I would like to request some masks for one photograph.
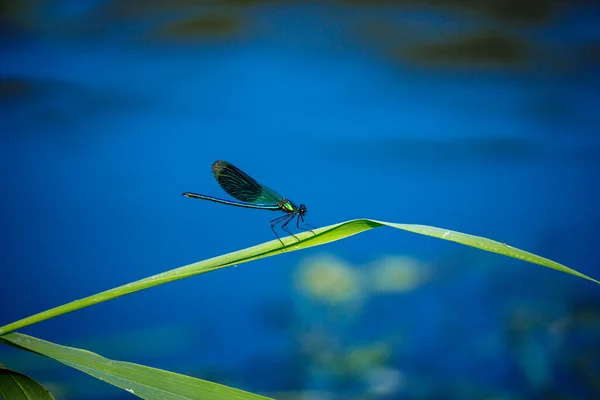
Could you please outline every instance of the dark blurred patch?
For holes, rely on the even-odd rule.
[[[9,37],[29,30],[31,26],[32,4],[23,1],[3,1],[0,10],[0,37],[3,38]]]
[[[584,57],[590,66],[596,66],[600,65],[600,42],[589,44],[583,48]]]
[[[189,13],[240,6],[256,6],[273,2],[273,0],[226,0],[216,1],[180,0],[135,0],[129,1],[114,0],[107,1],[100,5],[97,10],[100,14],[104,14],[109,18],[116,18],[120,19],[125,18],[143,18],[152,15],[164,15],[170,13],[178,13],[183,11]]]
[[[113,0],[101,3],[97,8],[95,13],[103,16],[109,19],[134,19],[143,18],[155,14],[162,14],[170,12],[191,11],[198,10],[202,3],[194,0],[172,0],[168,1],[160,0],[133,0],[129,1]]]
[[[6,76],[0,78],[0,118],[3,128],[0,132],[0,137],[12,136],[28,132],[42,132],[48,129],[39,129],[39,123],[47,128],[54,126],[64,126],[83,119],[111,113],[126,113],[138,107],[148,105],[147,101],[118,91],[101,91],[72,82],[22,76]]]
[[[367,46],[376,46],[380,48],[392,48],[401,43],[405,46],[410,43],[418,42],[418,39],[423,36],[423,33],[416,29],[412,29],[403,24],[393,22],[386,19],[378,18],[363,18],[358,29],[360,35],[365,37],[368,41]]]
[[[119,107],[129,105],[136,105],[140,104],[141,100],[135,100],[121,92],[106,90],[101,91],[73,82],[41,78],[37,78],[13,75],[0,78],[0,100],[5,101],[17,101],[21,99],[29,101],[43,98],[52,99],[59,101],[64,100],[72,103],[72,106],[87,106],[98,108]]]
[[[261,393],[269,393],[280,390],[288,391],[301,390],[306,382],[308,374],[294,347],[290,346],[285,352],[277,353],[265,352],[254,356],[248,359],[246,363],[238,369],[235,375],[243,377],[242,387],[253,387],[253,391]]]
[[[260,4],[256,1],[238,1],[202,2],[186,0],[165,1],[161,0],[143,1],[110,1],[100,6],[95,10],[93,18],[97,25],[107,20],[119,21],[124,19],[149,22],[147,29],[153,32],[152,39],[183,40],[206,39],[224,38],[233,36],[241,32],[246,24],[244,20],[246,14],[239,14],[233,6],[242,4],[247,5]]]
[[[457,5],[464,4],[468,7],[481,12],[489,16],[499,19],[512,22],[522,22],[533,23],[546,22],[556,14],[558,1],[556,0],[495,0],[479,1],[473,0],[471,1],[454,1]]]
[[[467,11],[484,16],[513,23],[536,23],[548,21],[557,11],[557,5],[566,3],[555,0],[489,0],[485,1],[475,0],[426,0],[422,1],[414,0],[344,0],[343,3],[369,6],[391,5],[406,6],[426,6],[434,8],[440,8],[453,11]]]
[[[416,138],[390,139],[375,141],[356,141],[336,144],[334,149],[327,149],[327,151],[333,151],[338,154],[345,154],[354,159],[357,153],[375,154],[378,156],[369,158],[371,164],[376,160],[383,163],[396,162],[412,162],[416,161],[431,162],[465,162],[469,163],[480,159],[501,160],[532,159],[545,155],[545,148],[533,142],[524,139],[492,137],[490,138],[480,138],[445,140],[432,140]]]
[[[78,34],[98,31],[98,26],[90,25],[90,19],[93,15],[93,11],[102,0],[49,2],[40,0],[25,0],[27,1],[4,2],[0,19],[0,33],[8,33],[12,39],[29,35],[41,35],[54,36]],[[101,26],[102,32],[106,32],[106,20]]]
[[[15,77],[0,77],[0,102],[13,100],[22,97],[26,97],[34,94],[38,87],[33,81]]]
[[[600,371],[600,309],[597,298],[591,297],[583,297],[572,304],[559,333],[563,342],[555,363],[561,371],[563,378],[567,378],[575,386],[579,388],[580,398],[600,398],[600,382],[598,378]]]
[[[0,22],[4,23],[8,23],[19,20],[19,16],[23,13],[22,12],[24,5],[22,2],[14,2],[10,1],[6,2],[3,1],[0,10]]]
[[[159,37],[164,37],[173,39],[184,39],[225,37],[232,36],[238,33],[242,30],[242,20],[232,15],[218,14],[202,15],[174,21],[167,24],[158,30]]]
[[[451,66],[471,66],[502,67],[522,65],[527,59],[529,49],[524,40],[499,31],[484,31],[440,40],[434,43],[424,43],[418,46],[404,47],[396,47],[391,53],[414,63],[422,65],[442,67]]]
[[[294,323],[295,315],[293,306],[288,299],[275,299],[269,302],[258,305],[256,309],[257,319],[266,329],[280,332],[284,332],[290,329]]]
[[[273,1],[241,0],[207,1],[183,0],[157,0],[141,1],[96,0],[89,2],[61,2],[57,5],[48,4],[39,0],[31,0],[24,2],[10,2],[3,6],[0,12],[0,35],[22,34],[24,32],[34,32],[54,36],[60,35],[71,36],[121,36],[134,37],[148,31],[155,31],[165,27],[165,33],[173,37],[190,37],[202,35],[210,37],[228,35],[238,30],[241,25],[240,20],[252,17],[249,13],[238,12]],[[200,14],[203,17],[193,17]]]

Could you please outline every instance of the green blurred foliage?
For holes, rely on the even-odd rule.
[[[326,31],[341,29],[344,40],[378,52],[396,62],[439,68],[478,68],[519,67],[525,65],[535,57],[549,57],[548,62],[561,67],[566,62],[560,48],[548,48],[529,37],[530,30],[549,27],[561,15],[577,5],[555,0],[494,0],[486,1],[464,0],[371,0],[345,0],[329,3],[321,8],[315,20]],[[200,40],[218,40],[240,36],[249,32],[252,27],[275,26],[273,30],[253,29],[255,35],[290,35],[278,27],[277,15],[284,10],[286,15],[296,10],[303,15],[311,12],[306,3],[289,1],[283,2],[251,0],[196,1],[192,0],[107,1],[53,4],[39,0],[28,0],[20,2],[9,2],[1,8],[0,19],[5,25],[18,30],[55,35],[78,36],[82,35],[103,36],[109,33],[125,37],[130,40],[154,43],[163,41],[188,43]],[[594,60],[599,59],[597,47],[592,45],[578,50],[582,56]],[[437,15],[434,19],[410,18],[413,12]],[[270,17],[267,21],[261,20],[265,15]]]
[[[163,37],[180,39],[185,38],[191,39],[195,38],[220,37],[227,37],[240,32],[242,28],[242,24],[241,19],[232,15],[220,14],[213,14],[209,15],[200,15],[185,19],[180,19],[167,24],[158,31],[158,36]]]
[[[488,67],[522,65],[526,60],[529,53],[528,48],[524,41],[515,36],[510,35],[503,32],[490,30],[460,35],[448,38],[444,38],[432,43],[426,43],[404,50],[400,50],[400,54],[406,59],[423,65],[448,66],[455,65],[472,66],[476,65]]]
[[[415,0],[344,0],[343,3],[355,5],[370,6],[424,6],[434,8],[438,8],[453,11],[469,12],[477,16],[481,16],[493,18],[501,21],[527,23],[538,23],[548,21],[551,17],[557,13],[559,4],[565,5],[565,2],[560,2],[556,0],[489,0],[485,1],[471,0],[425,0],[421,1]]]

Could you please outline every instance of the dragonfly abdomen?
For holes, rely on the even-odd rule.
[[[211,196],[205,195],[190,192],[186,192],[182,194],[187,197],[194,198],[202,199],[212,201],[218,203],[230,205],[244,208],[261,209],[275,211],[281,210],[281,207],[277,204],[256,204],[234,201],[219,198]]]

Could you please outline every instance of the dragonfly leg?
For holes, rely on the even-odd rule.
[[[284,214],[286,215],[281,216],[270,221],[271,228],[274,233],[282,245],[283,246],[285,245],[277,233],[275,229],[275,226],[282,222],[284,219],[288,217],[288,214]]]
[[[300,240],[291,232],[287,229],[286,228],[289,222],[294,218],[294,215],[295,214],[291,213],[287,215],[288,217],[288,218],[282,226],[282,230],[283,230],[292,236],[298,241]]]
[[[299,226],[300,219],[301,221],[302,219],[302,223],[316,229],[317,228],[305,222],[303,217],[299,214],[298,215],[297,221],[296,225],[298,229],[311,232],[312,233],[316,236],[316,235],[311,229],[307,229]]]
[[[275,226],[284,220],[284,219],[288,217],[288,214],[285,214],[270,221],[270,223],[272,227]]]

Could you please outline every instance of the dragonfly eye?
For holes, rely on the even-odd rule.
[[[306,215],[307,211],[307,209],[305,205],[303,204],[302,203],[299,207],[299,214],[303,216]]]

